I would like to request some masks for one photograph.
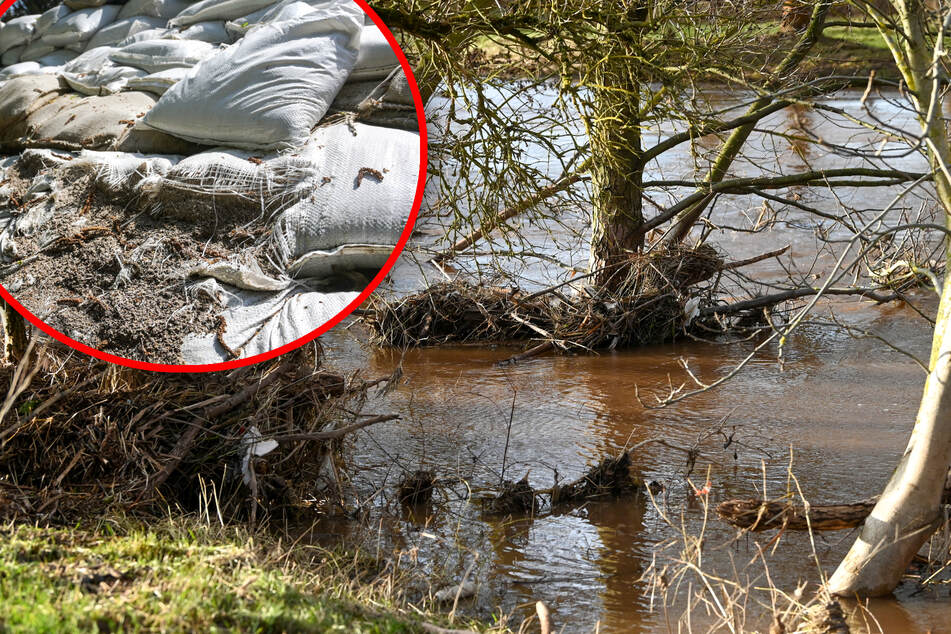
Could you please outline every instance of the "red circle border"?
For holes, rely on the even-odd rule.
[[[272,359],[298,348],[326,333],[348,316],[371,295],[387,276],[399,258],[412,234],[422,203],[426,182],[426,169],[428,161],[428,137],[423,101],[411,65],[392,33],[365,0],[354,0],[381,31],[393,49],[406,75],[416,108],[420,139],[420,166],[415,197],[407,223],[393,251],[382,268],[358,297],[335,316],[305,336],[268,352],[243,359],[211,364],[182,365],[178,364],[163,364],[138,361],[110,354],[74,340],[46,324],[23,306],[0,284],[0,296],[27,320],[40,330],[70,347],[101,360],[136,369],[175,373],[196,373],[228,370],[251,365]],[[3,0],[0,4],[0,15],[4,14],[17,0]]]

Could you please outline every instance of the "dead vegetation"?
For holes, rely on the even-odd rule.
[[[20,363],[0,366],[0,381],[6,394],[0,414],[0,518],[54,522],[111,511],[150,513],[171,508],[192,509],[211,503],[223,513],[255,521],[265,515],[302,512],[316,500],[335,495],[337,481],[334,449],[347,434],[396,416],[368,416],[347,408],[360,402],[367,384],[321,369],[319,345],[311,345],[272,362],[219,374],[161,374],[128,369],[79,356],[33,338]]]
[[[381,343],[397,347],[437,345],[451,343],[497,343],[536,339],[564,348],[598,349],[657,343],[671,340],[683,329],[688,320],[685,310],[686,290],[692,286],[711,279],[724,264],[712,246],[701,245],[695,248],[673,246],[652,253],[632,255],[626,265],[618,268],[610,284],[597,291],[587,287],[576,293],[565,293],[563,284],[532,294],[517,289],[477,286],[461,281],[436,284],[418,293],[393,301],[373,298],[366,319]]]

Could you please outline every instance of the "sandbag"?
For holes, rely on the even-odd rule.
[[[38,74],[43,73],[43,69],[39,63],[34,61],[22,62],[6,67],[0,71],[0,81],[4,81],[16,77],[27,75]]]
[[[189,6],[191,2],[184,0],[129,0],[121,9],[117,19],[124,19],[137,16],[142,16],[160,18],[167,20],[174,17]]]
[[[77,99],[72,95],[63,95],[53,102],[49,108],[57,108],[51,115],[40,111],[30,117],[28,122],[32,132],[30,136],[32,140],[42,140],[47,147],[57,147],[63,149],[109,149],[133,127],[136,115],[147,111],[155,101],[154,97],[145,93],[125,92],[106,96],[89,96]]]
[[[94,72],[104,66],[112,64],[109,56],[118,49],[111,47],[99,47],[90,49],[79,55],[64,66],[63,72],[79,74]]]
[[[147,75],[146,71],[140,69],[112,64],[107,64],[92,72],[78,73],[63,72],[59,75],[73,90],[85,95],[109,95],[121,91],[130,80]]]
[[[57,48],[38,39],[27,45],[20,55],[20,62],[35,61],[54,52]]]
[[[20,59],[20,56],[27,46],[20,46],[14,47],[3,53],[0,57],[0,64],[4,67],[10,66],[19,63]]]
[[[27,122],[30,115],[36,112],[63,94],[63,90],[58,79],[50,75],[29,75],[10,79],[0,86],[0,143],[11,143],[27,133]],[[27,62],[26,64],[39,68],[37,62]],[[11,71],[15,67],[10,67],[0,73]]]
[[[149,92],[158,95],[162,95],[168,90],[182,79],[190,70],[186,68],[180,67],[166,70],[130,79],[127,84],[127,89],[132,90]]]
[[[54,74],[58,73],[65,64],[76,58],[79,54],[73,51],[64,49],[57,49],[52,52],[42,57],[36,61],[41,65],[43,72]]]
[[[201,290],[227,307],[221,315],[222,331],[219,335],[188,335],[182,345],[182,355],[186,364],[201,364],[216,363],[236,358],[246,358],[271,351],[307,335],[340,313],[360,296],[358,292],[317,292],[296,286],[279,293],[252,292],[221,285],[213,279],[200,284]]]
[[[382,266],[403,231],[412,208],[419,176],[419,135],[411,132],[356,123],[352,125],[341,124],[319,128],[307,144],[298,154],[312,163],[316,174],[310,194],[280,214],[271,236],[271,246],[276,260],[296,276],[321,276],[334,268],[334,257],[354,259],[359,255],[367,267]],[[389,245],[385,249],[337,250],[347,245]],[[342,268],[354,268],[354,262],[347,261]],[[315,257],[307,257],[310,252],[324,252]]]
[[[386,78],[400,64],[395,52],[380,29],[375,25],[364,26],[361,34],[359,54],[350,77],[350,81],[359,81],[376,79],[380,80]]]
[[[64,5],[59,5],[48,10],[39,16],[34,26],[33,38],[38,38],[45,34],[49,28],[67,16],[72,12],[70,8]]]
[[[140,16],[117,21],[99,30],[87,43],[85,49],[87,50],[104,46],[114,46],[131,36],[147,30],[161,28],[165,26],[166,21],[159,18],[146,17]]]
[[[213,54],[217,49],[214,45],[204,42],[166,39],[168,40],[154,40],[135,43],[120,48],[110,55],[110,59],[114,62],[121,65],[133,66],[152,73],[177,67],[190,67]]]
[[[43,42],[59,47],[64,47],[89,40],[96,32],[115,21],[120,9],[118,5],[106,5],[101,7],[80,10],[73,13],[51,26],[41,38]]]
[[[15,18],[3,24],[0,30],[0,54],[5,52],[14,47],[28,44],[34,33],[35,24],[39,17],[37,14]]]
[[[194,24],[173,36],[178,39],[207,42],[213,44],[231,43],[233,39],[232,35],[227,30],[223,21],[208,21]]]
[[[132,35],[123,40],[115,45],[118,49],[129,45],[141,42],[172,38],[176,32],[172,29],[164,28],[157,28],[155,29],[149,29]]]
[[[301,146],[323,116],[346,79],[356,60],[363,13],[356,3],[342,0],[330,3],[310,16],[297,20],[266,25],[256,28],[240,41],[205,60],[163,96],[146,118],[146,125],[198,143],[258,149],[268,149]]]
[[[252,28],[261,24],[297,19],[309,15],[317,10],[314,4],[300,0],[283,0],[277,3],[236,19],[227,21],[225,27],[234,40],[242,37]]]
[[[276,0],[202,0],[185,9],[169,21],[169,25],[173,27],[183,27],[200,22],[212,20],[233,20],[273,4]]]

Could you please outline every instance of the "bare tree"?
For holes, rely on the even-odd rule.
[[[887,594],[895,588],[915,554],[932,533],[939,522],[941,498],[951,458],[951,339],[946,335],[951,319],[951,280],[945,275],[935,327],[928,375],[915,424],[905,452],[857,539],[829,582],[829,589],[835,594],[871,596]],[[943,39],[951,19],[951,8],[942,2],[936,7],[917,0],[893,0],[894,16],[887,16],[869,5],[865,7],[885,39],[905,80],[921,129],[920,143],[926,150],[932,169],[937,196],[944,214],[945,225],[951,228],[951,154],[942,107],[946,91],[941,80],[947,69]],[[945,238],[945,249],[951,248],[951,243]]]

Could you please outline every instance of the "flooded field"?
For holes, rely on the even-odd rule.
[[[930,349],[931,323],[906,305],[842,299],[824,303],[786,344],[780,362],[776,345],[767,346],[740,374],[722,386],[662,409],[645,408],[674,386],[694,387],[682,361],[702,382],[712,382],[742,361],[762,339],[698,341],[597,354],[549,355],[502,367],[496,363],[518,352],[517,348],[469,346],[401,351],[374,348],[359,324],[333,332],[324,339],[330,365],[374,378],[389,375],[402,362],[403,379],[395,390],[374,397],[366,410],[400,414],[403,420],[373,428],[356,439],[353,461],[362,468],[353,481],[374,532],[318,527],[320,541],[343,537],[412,554],[440,585],[469,579],[478,583],[477,597],[460,603],[461,610],[484,617],[506,613],[529,616],[540,599],[551,608],[556,625],[566,632],[705,631],[704,607],[695,607],[689,621],[684,620],[686,587],[672,593],[669,606],[642,578],[654,565],[679,554],[675,544],[683,533],[705,536],[704,568],[761,587],[768,579],[757,548],[776,536],[773,532],[735,539],[736,531],[715,517],[714,506],[727,498],[776,496],[798,488],[811,503],[854,502],[877,494],[890,474],[912,427],[926,373],[911,359],[872,337],[857,338],[829,321],[880,337],[923,359]],[[664,485],[654,504],[646,495],[588,504],[569,512],[513,520],[487,516],[478,504],[479,491],[524,477],[539,490],[578,477],[603,457],[656,438],[633,452],[643,479]],[[793,271],[827,273],[829,260],[817,257],[816,218],[792,210],[764,234],[714,232],[712,242],[734,260],[791,244],[782,264]],[[830,574],[855,537],[854,531],[817,536],[814,549],[807,535],[786,532],[768,561],[768,578],[791,593],[799,581],[816,582]],[[886,632],[951,632],[951,607],[944,592],[915,593],[910,585],[900,588],[895,598],[871,602],[871,612]],[[851,165],[846,158],[774,145],[774,137],[751,140],[751,152],[737,173],[769,159],[778,171]],[[395,481],[418,468],[433,470],[441,481],[428,517],[405,515],[395,499]],[[588,254],[560,225],[529,229],[541,245],[565,260],[581,265]],[[440,275],[408,254],[393,276],[391,290],[406,291]],[[735,197],[724,201],[715,216],[723,225],[746,225],[761,203],[756,199]],[[828,138],[863,145],[874,141],[849,126],[817,116],[807,124]],[[842,189],[845,204],[857,209],[882,209],[896,190]],[[531,264],[521,271],[527,286],[563,280],[566,272]],[[690,174],[692,158],[668,155],[656,168],[658,178]],[[710,477],[709,511],[685,479],[690,447],[698,450],[689,478],[699,488]],[[897,126],[912,124],[900,107],[884,101],[871,106]],[[787,274],[773,260],[750,272],[759,280],[776,280]],[[825,103],[847,112],[861,108],[857,94],[846,93]],[[833,197],[814,190],[803,193],[817,209],[835,204]],[[937,298],[923,289],[913,295],[919,307],[933,311]],[[903,169],[922,168],[920,157],[913,155],[895,160]],[[745,627],[768,628],[751,616]],[[578,211],[577,230],[583,234],[584,212]],[[904,207],[910,212],[922,199],[910,199]],[[778,114],[769,125],[790,123]]]

